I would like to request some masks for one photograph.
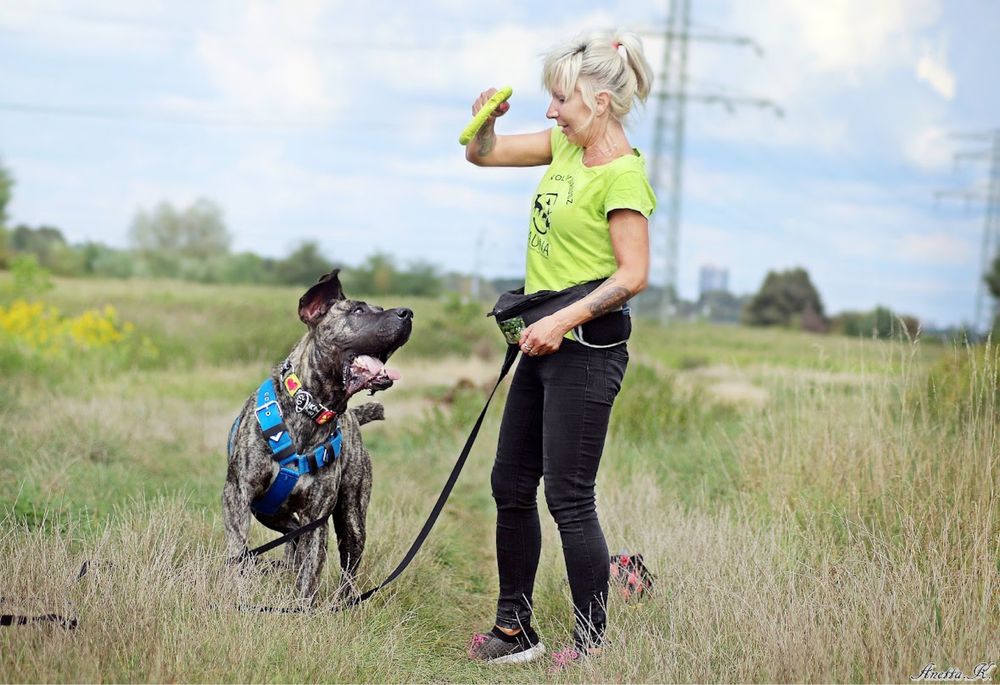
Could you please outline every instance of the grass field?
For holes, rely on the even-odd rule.
[[[494,404],[462,478],[438,525],[410,569],[385,592],[351,613],[288,615],[239,613],[237,603],[289,605],[292,579],[282,573],[237,575],[225,569],[220,509],[227,430],[247,395],[303,331],[294,311],[299,289],[218,287],[168,282],[63,280],[43,299],[60,311],[40,320],[54,332],[46,341],[0,331],[0,413],[4,434],[0,451],[0,613],[77,615],[75,631],[44,625],[0,628],[1,681],[287,681],[421,682],[906,681],[930,662],[970,673],[978,662],[1000,661],[1000,380],[996,347],[956,348],[919,341],[882,342],[703,324],[637,325],[624,389],[616,405],[598,484],[599,508],[611,548],[641,551],[658,580],[642,604],[610,601],[610,646],[603,658],[554,676],[542,664],[504,669],[469,663],[464,650],[470,635],[491,625],[496,587],[490,471],[502,399]],[[412,341],[392,359],[404,377],[378,398],[386,405],[387,421],[364,428],[376,470],[362,578],[375,583],[396,566],[427,514],[496,375],[503,344],[481,304],[387,298],[379,304],[411,306],[416,312]],[[556,528],[543,513],[543,555],[535,593],[537,626],[549,647],[568,645],[573,624]],[[320,607],[329,608],[339,575],[329,563],[321,590]],[[116,311],[86,320],[83,311],[107,305]],[[89,574],[73,581],[83,560],[92,560]],[[255,524],[253,543],[271,537]],[[79,344],[54,345],[60,335]]]

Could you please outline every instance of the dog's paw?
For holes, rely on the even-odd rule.
[[[287,570],[289,566],[284,560],[255,557],[246,552],[239,556],[227,558],[226,565],[237,570],[240,574],[244,574],[252,572],[262,574],[268,574]]]
[[[262,573],[266,574],[286,571],[291,569],[290,564],[284,560],[278,559],[257,559],[256,564],[256,568]]]
[[[355,417],[360,426],[370,422],[384,420],[385,416],[383,405],[379,402],[369,402],[349,410]]]
[[[336,603],[350,605],[355,603],[360,597],[361,593],[357,585],[353,582],[342,581],[342,582],[335,592]]]

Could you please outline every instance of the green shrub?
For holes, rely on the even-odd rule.
[[[631,359],[621,391],[615,401],[614,418],[611,428],[616,436],[633,443],[648,443],[704,430],[716,421],[733,416],[733,410],[725,406],[709,402],[698,389],[680,392],[672,376],[662,377],[651,367]]]
[[[436,301],[431,309],[430,318],[425,317],[426,311],[415,317],[413,333],[405,349],[407,353],[420,357],[438,357],[450,355],[489,357],[502,353],[505,345],[501,334],[491,318],[486,317],[487,306],[478,301],[465,301],[452,293],[446,299]]]
[[[926,401],[929,412],[936,417],[958,417],[958,421],[947,423],[953,426],[961,426],[967,420],[974,417],[996,420],[1000,406],[1000,347],[989,344],[958,349],[938,360],[931,368],[927,376]]]

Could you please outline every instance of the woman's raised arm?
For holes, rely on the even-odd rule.
[[[536,166],[550,163],[552,159],[551,152],[550,129],[529,134],[497,135],[494,129],[496,119],[508,111],[509,103],[503,103],[486,121],[478,132],[466,146],[466,159],[477,166]],[[497,90],[492,88],[482,92],[473,105],[472,110],[474,116]]]

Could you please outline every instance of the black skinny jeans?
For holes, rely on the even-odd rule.
[[[575,642],[581,647],[602,642],[605,628],[610,556],[594,503],[596,476],[606,436],[612,405],[621,385],[629,357],[625,345],[599,350],[566,339],[556,353],[537,357],[521,356],[506,402],[491,482],[497,509],[496,541],[500,587],[496,623],[503,628],[516,628],[530,624],[533,587],[540,554],[541,532],[536,500],[539,481],[544,475],[544,495],[560,534],[576,618]]]

